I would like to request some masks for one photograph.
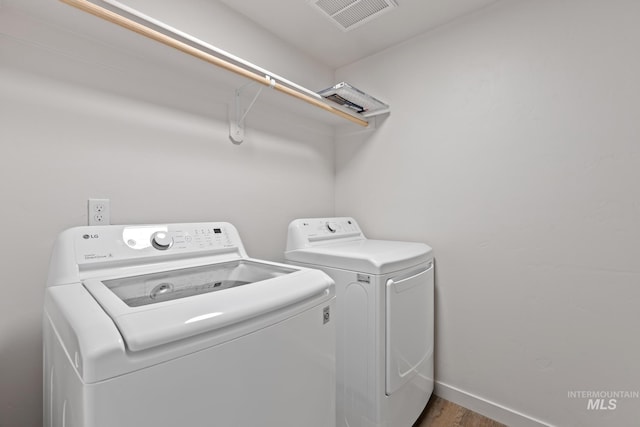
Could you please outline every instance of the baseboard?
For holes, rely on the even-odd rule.
[[[447,384],[436,381],[435,383],[434,394],[444,399],[452,402],[511,427],[553,427],[552,425],[498,404],[459,389]]]

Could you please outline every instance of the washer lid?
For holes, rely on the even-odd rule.
[[[126,304],[130,307],[137,307],[159,303],[207,293],[215,292],[277,277],[297,271],[289,268],[239,260],[215,264],[148,274],[101,281],[104,285]]]
[[[84,285],[114,321],[130,351],[139,351],[224,327],[283,308],[322,294],[329,295],[332,281],[319,271],[292,268],[274,263],[265,263],[243,259],[201,266],[106,280],[85,280]]]
[[[432,259],[432,250],[428,245],[421,243],[364,239],[360,240],[299,249],[285,252],[286,260],[320,266],[337,268],[373,274],[383,274],[404,269]]]

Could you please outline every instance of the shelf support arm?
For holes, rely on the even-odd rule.
[[[255,83],[256,82],[251,82],[237,89],[236,88],[234,99],[234,106],[230,108],[229,129],[229,138],[234,144],[238,144],[242,143],[244,139],[245,119],[248,114],[256,102],[265,86],[260,87],[244,112],[242,114],[241,99],[242,91]],[[276,80],[266,74],[265,78],[269,87],[272,88],[276,86]]]

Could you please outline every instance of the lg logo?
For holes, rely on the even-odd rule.
[[[95,239],[99,238],[99,235],[97,234],[84,234],[82,237],[85,239]]]

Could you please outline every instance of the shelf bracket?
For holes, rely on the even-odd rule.
[[[249,86],[253,86],[256,82],[251,82],[235,90],[234,103],[230,108],[229,115],[229,137],[232,143],[239,144],[244,141],[245,119],[248,114],[256,102],[265,86],[260,87],[244,112],[241,103],[241,98],[243,90],[246,90]],[[275,87],[276,83],[276,80],[265,74],[265,84],[271,88]]]

